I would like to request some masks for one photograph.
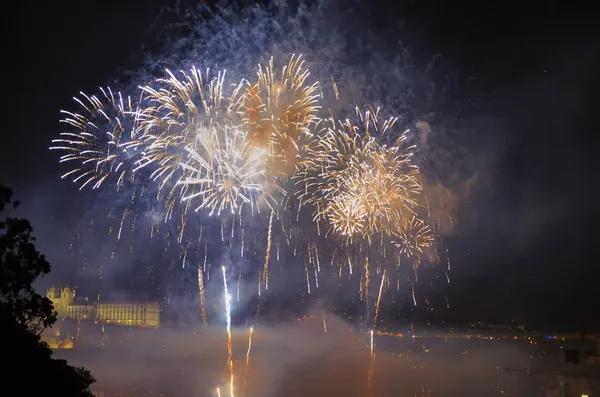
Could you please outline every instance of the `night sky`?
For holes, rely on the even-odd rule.
[[[482,319],[492,322],[506,322],[510,320],[543,327],[600,327],[598,290],[599,285],[597,228],[598,220],[597,168],[592,164],[598,147],[592,90],[597,87],[600,47],[594,13],[576,7],[524,5],[517,2],[488,2],[484,5],[438,1],[404,2],[393,10],[382,1],[375,1],[371,9],[377,21],[374,29],[390,25],[402,26],[400,39],[414,56],[417,65],[425,65],[434,54],[443,54],[440,61],[443,72],[461,77],[464,84],[453,94],[464,110],[467,126],[475,117],[488,120],[477,127],[482,149],[489,150],[487,169],[468,199],[458,204],[455,215],[459,226],[448,240],[452,253],[451,321]],[[6,14],[4,91],[4,125],[0,147],[0,182],[13,188],[36,232],[40,250],[49,256],[57,282],[65,270],[66,246],[85,209],[87,196],[59,177],[58,155],[47,150],[51,139],[59,133],[59,110],[71,104],[71,98],[80,91],[90,92],[139,64],[143,44],[149,43],[148,32],[161,6],[149,1],[144,7],[97,1],[64,1],[57,4],[11,6]]]

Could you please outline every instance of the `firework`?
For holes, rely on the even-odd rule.
[[[200,70],[194,67],[187,71],[165,72],[165,76],[142,87],[139,105],[109,90],[103,92],[103,101],[87,96],[80,103],[85,110],[84,115],[71,114],[65,120],[81,132],[62,135],[54,149],[70,150],[61,161],[78,160],[83,166],[68,174],[97,188],[112,174],[118,175],[118,184],[122,183],[128,171],[132,171],[142,192],[133,194],[117,225],[119,238],[126,222],[136,223],[135,200],[146,190],[155,196],[154,204],[165,207],[164,221],[172,220],[175,210],[181,222],[176,231],[165,228],[165,251],[170,244],[168,233],[172,233],[174,246],[185,245],[181,268],[191,261],[187,255],[197,255],[194,241],[185,236],[186,230],[200,231],[199,242],[203,240],[202,227],[205,217],[193,218],[188,210],[202,211],[209,215],[234,214],[221,218],[221,242],[228,241],[231,248],[241,237],[240,256],[257,254],[250,248],[258,239],[244,239],[246,208],[261,216],[261,204],[266,203],[270,210],[265,257],[259,276],[258,295],[269,286],[269,263],[273,238],[279,262],[282,240],[288,243],[305,273],[308,293],[322,283],[318,246],[325,247],[324,255],[331,255],[331,265],[341,277],[343,266],[348,266],[349,277],[359,281],[361,297],[369,313],[374,302],[375,313],[366,317],[377,319],[383,291],[394,273],[401,279],[399,256],[414,257],[417,264],[423,251],[434,244],[433,232],[422,216],[431,217],[429,203],[423,192],[421,172],[412,157],[414,150],[407,143],[407,132],[399,129],[397,119],[379,117],[379,110],[371,108],[364,112],[356,110],[355,117],[340,120],[319,118],[319,85],[309,81],[310,74],[301,57],[293,55],[280,68],[272,57],[267,64],[259,65],[255,79],[228,83],[225,71]],[[205,289],[212,273],[206,267],[206,240],[213,235],[204,233],[204,266],[198,268],[198,282],[203,323],[207,320]],[[378,275],[382,276],[376,301],[371,284]],[[306,209],[313,212],[313,224],[302,219]],[[158,232],[158,219],[152,219],[152,234]],[[285,237],[272,225],[276,218]],[[302,232],[316,226],[315,235]],[[136,157],[122,154],[134,150]]]
[[[132,171],[131,165],[137,160],[143,146],[139,121],[136,115],[138,105],[129,97],[124,97],[120,92],[115,93],[109,88],[100,88],[100,96],[90,95],[80,92],[81,98],[73,98],[81,107],[81,113],[62,111],[65,117],[61,122],[69,125],[73,130],[61,133],[59,138],[52,141],[51,150],[59,150],[66,153],[60,157],[60,162],[74,164],[73,168],[61,177],[72,177],[74,182],[81,184],[80,189],[84,188],[87,184],[92,184],[93,188],[98,188],[112,175],[117,176],[117,187],[122,184],[128,172]]]
[[[194,199],[199,200],[196,210],[209,209],[211,215],[228,208],[233,212],[245,203],[256,204],[254,197],[262,192],[263,152],[251,146],[246,131],[241,128],[243,118],[242,107],[242,81],[236,84],[226,84],[226,71],[211,73],[209,69],[203,71],[194,67],[188,72],[181,71],[178,76],[167,70],[167,78],[157,79],[154,85],[141,87],[150,106],[144,107],[140,113],[140,121],[148,143],[140,167],[153,167],[152,177],[163,186],[174,180],[174,185],[182,187],[177,192],[183,201]]]
[[[349,237],[360,236],[369,239],[379,233],[390,235],[395,224],[408,214],[414,213],[422,187],[420,183],[419,170],[411,161],[411,147],[405,147],[406,132],[401,133],[389,147],[381,143],[397,121],[391,117],[380,124],[377,118],[377,112],[368,112],[364,115],[359,112],[360,125],[355,125],[349,120],[328,126],[316,146],[311,152],[311,158],[303,163],[304,167],[298,174],[299,183],[304,185],[304,189],[300,192],[300,199],[306,204],[313,204],[315,208],[315,220],[328,222],[332,230]]]
[[[163,184],[178,173],[182,159],[186,154],[185,148],[196,141],[198,132],[214,130],[214,122],[222,126],[239,124],[239,118],[236,122],[236,103],[241,84],[225,85],[225,71],[213,73],[208,69],[204,71],[194,67],[188,72],[180,71],[177,76],[169,70],[165,72],[168,77],[156,79],[153,84],[140,87],[148,105],[142,108],[139,113],[140,124],[148,141],[143,162],[140,167],[154,166],[153,179],[160,180]]]
[[[426,248],[432,247],[434,240],[431,228],[421,219],[420,219],[415,216],[403,219],[398,230],[394,232],[394,240],[392,242],[399,248],[401,253],[409,256],[413,256],[422,254]]]
[[[215,213],[220,214],[223,209],[230,209],[232,214],[237,209],[242,210],[243,203],[254,207],[259,205],[257,199],[263,194],[264,178],[264,152],[251,146],[246,138],[247,134],[236,127],[217,127],[213,126],[213,130],[198,132],[196,142],[188,145],[185,149],[189,156],[179,164],[183,171],[183,175],[176,184],[184,186],[183,201],[199,198],[201,203],[195,210],[210,209],[210,216]]]
[[[333,229],[338,231],[345,236],[351,236],[361,232],[364,227],[367,214],[363,200],[355,195],[346,193],[338,196],[328,205],[324,208],[324,213],[327,217]]]
[[[318,83],[308,83],[310,74],[301,55],[292,55],[287,63],[282,68],[276,68],[272,57],[267,65],[259,65],[255,82],[249,82],[244,100],[245,123],[250,134],[249,138],[255,147],[266,148],[269,154],[269,174],[272,178],[289,177],[294,173],[297,162],[302,153],[302,149],[307,146],[313,137],[312,127],[316,120],[316,114],[319,108],[318,101]]]

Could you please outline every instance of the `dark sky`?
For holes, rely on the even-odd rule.
[[[598,142],[592,91],[598,86],[600,35],[594,31],[597,17],[583,7],[556,5],[552,6],[492,1],[477,5],[466,2],[421,1],[406,2],[394,9],[377,0],[372,7],[381,25],[405,23],[406,37],[401,38],[419,58],[442,52],[445,66],[455,73],[472,79],[466,94],[478,100],[485,117],[492,117],[499,128],[480,132],[483,136],[496,133],[488,141],[503,148],[486,183],[457,211],[473,226],[449,239],[453,247],[453,308],[464,318],[486,318],[493,322],[511,319],[541,324],[600,325],[596,315],[600,308],[597,229],[599,218],[595,158]],[[37,232],[42,248],[53,240],[50,235],[67,235],[77,218],[77,191],[61,180],[56,154],[47,150],[50,140],[59,132],[59,112],[78,91],[91,91],[131,64],[130,54],[138,53],[158,9],[158,5],[134,6],[133,2],[65,1],[34,6],[24,2],[5,13],[5,68],[3,88],[5,124],[0,145],[0,182],[13,186]]]

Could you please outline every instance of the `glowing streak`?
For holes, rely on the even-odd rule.
[[[374,320],[374,327],[376,327],[379,310],[382,293],[385,279],[386,275],[386,270],[384,270],[383,273],[381,281],[380,287],[376,304]]]

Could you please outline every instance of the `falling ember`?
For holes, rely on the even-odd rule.
[[[305,262],[304,266],[306,275],[307,285],[307,291],[309,295],[311,293],[310,282],[308,270]]]
[[[380,287],[376,304],[374,319],[374,327],[376,327],[380,304],[384,283],[386,276],[386,270],[384,270],[383,273],[381,281]]]
[[[205,298],[204,285],[202,268],[200,265],[198,268],[198,281],[200,298],[201,310],[203,327],[206,329],[207,327],[207,319],[205,305]]]
[[[128,211],[129,208],[126,208],[123,214],[120,224],[118,235],[118,239],[120,240],[123,227],[125,219],[127,215]]]
[[[185,268],[185,264],[186,262],[187,256],[189,245],[189,243],[184,252],[184,254],[182,260],[182,268]]]
[[[324,312],[322,313],[323,321],[324,332],[327,333],[327,329],[326,320],[325,314]]]

